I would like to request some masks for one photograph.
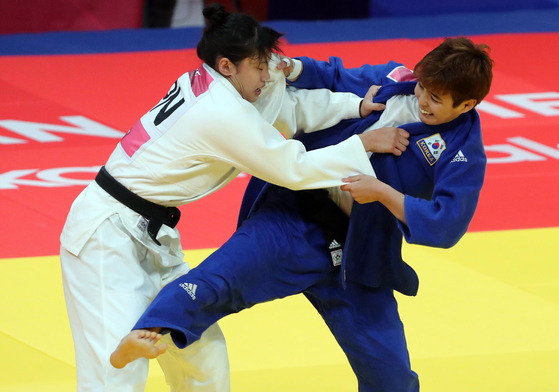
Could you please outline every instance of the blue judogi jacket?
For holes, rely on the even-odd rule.
[[[373,287],[388,287],[407,295],[416,295],[419,284],[417,273],[401,258],[402,237],[409,243],[444,248],[452,247],[465,233],[476,209],[485,174],[486,160],[482,139],[479,116],[474,109],[448,123],[434,126],[419,122],[401,125],[410,135],[408,149],[399,157],[389,154],[372,154],[370,161],[379,179],[405,194],[405,210],[407,225],[399,221],[379,202],[353,205],[342,261],[343,279]],[[383,86],[375,97],[374,102],[385,103],[391,97],[398,94],[413,94],[416,81],[398,81],[394,70],[403,69],[401,64],[393,62],[382,65],[367,65],[353,69],[345,69],[340,58],[331,57],[328,63],[301,57],[304,71],[294,85],[301,88],[327,88],[333,91],[350,92],[363,96],[372,84]],[[298,136],[309,150],[337,143],[353,135],[364,131],[379,119],[381,112],[376,112],[363,119],[345,120],[330,129]],[[246,190],[239,219],[240,224],[255,206],[259,196],[265,188],[262,181],[253,179]]]

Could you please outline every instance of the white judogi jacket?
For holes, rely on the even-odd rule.
[[[308,189],[341,186],[343,177],[361,173],[374,175],[366,151],[357,135],[337,145],[308,152],[300,141],[288,140],[299,130],[310,132],[327,128],[344,119],[358,117],[361,98],[351,93],[333,93],[328,90],[294,90],[285,86],[282,72],[276,71],[273,60],[269,68],[273,78],[255,105],[243,99],[231,83],[204,63],[198,70],[181,75],[161,102],[142,117],[121,140],[105,165],[109,173],[137,195],[163,206],[180,206],[201,198],[221,188],[243,171],[266,181],[292,189]],[[139,224],[137,214],[114,199],[93,182],[75,199],[61,236],[62,247],[76,255],[103,220],[116,213],[134,236],[150,247],[154,246],[145,234],[145,225]],[[163,226],[158,237],[166,235],[179,238],[175,230]],[[272,121],[283,134],[271,125]]]

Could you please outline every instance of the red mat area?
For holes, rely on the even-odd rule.
[[[96,55],[0,57],[0,212],[3,218],[0,240],[0,258],[58,254],[58,237],[72,201],[107,158],[123,133],[148,109],[160,99],[178,75],[199,65],[194,50],[180,50]],[[493,88],[486,101],[489,106],[480,108],[489,162],[486,181],[479,207],[471,227],[476,231],[559,226],[559,210],[555,202],[559,189],[559,61],[552,45],[559,40],[559,33],[542,34],[502,34],[473,37],[475,41],[489,43],[496,63]],[[202,200],[182,208],[183,218],[179,224],[185,249],[218,247],[234,230],[238,206],[247,181],[245,177],[237,179],[220,191]],[[321,59],[340,55],[347,67],[398,60],[411,67],[429,50],[439,43],[440,39],[400,39],[394,40],[323,44],[285,45],[284,52],[291,56],[305,55]]]

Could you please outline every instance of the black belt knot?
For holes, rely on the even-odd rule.
[[[99,186],[117,200],[126,206],[144,217],[149,221],[147,229],[149,237],[158,245],[162,245],[156,238],[160,228],[163,224],[172,228],[176,226],[179,221],[181,213],[179,209],[175,207],[165,207],[144,199],[131,191],[124,186],[108,173],[103,165],[98,173],[95,180]]]

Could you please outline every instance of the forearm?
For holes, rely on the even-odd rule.
[[[371,85],[384,85],[387,81],[386,75],[392,70],[401,64],[393,62],[387,64],[371,65],[366,64],[357,68],[345,68],[341,59],[334,57],[330,57],[328,61],[319,61],[306,57],[299,57],[302,64],[300,75],[290,74],[289,78],[293,85],[299,88],[327,88],[333,91],[344,92],[352,92],[362,97],[364,96]]]
[[[342,179],[345,183],[340,189],[350,192],[354,200],[361,204],[375,202],[379,202],[385,206],[398,220],[407,225],[405,210],[405,195],[383,182],[372,176],[358,175]]]
[[[396,190],[387,184],[382,185],[378,200],[381,203],[399,220],[403,223],[407,224],[406,220],[405,211],[405,195],[402,193]]]
[[[360,118],[360,104],[362,99],[354,94],[348,93],[334,93],[326,89],[321,89],[309,90],[288,88],[278,119],[284,121],[291,118],[295,121],[294,127],[296,131],[312,132],[318,130],[325,129],[335,125],[345,119]]]
[[[288,79],[295,87],[312,89],[317,88],[324,88],[339,92],[352,92],[362,97],[366,92],[369,86],[367,79],[358,79],[352,75],[353,70],[344,68],[341,58],[332,57],[327,61],[320,61],[305,57],[300,57],[294,61],[301,61],[301,68],[302,72],[298,75],[294,72],[290,74]]]

